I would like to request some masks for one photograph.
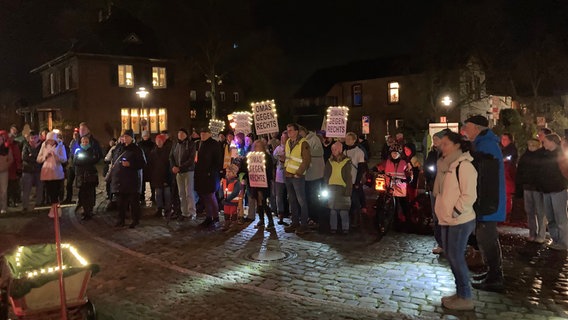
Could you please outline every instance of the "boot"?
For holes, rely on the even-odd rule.
[[[284,221],[284,215],[283,213],[279,213],[278,215],[279,219],[278,224],[280,225],[289,226],[289,224],[288,223]]]
[[[266,206],[265,205],[265,210],[266,216],[268,220],[268,223],[267,230],[273,230],[275,228],[274,221],[274,220],[271,213],[270,212],[269,208]]]
[[[262,206],[258,206],[257,212],[259,217],[259,221],[255,226],[255,228],[264,228],[264,212]]]

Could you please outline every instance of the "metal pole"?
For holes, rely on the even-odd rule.
[[[54,226],[55,230],[56,246],[57,262],[59,270],[59,285],[60,293],[61,315],[61,320],[67,320],[66,301],[65,287],[64,282],[63,267],[61,247],[60,229],[59,220],[58,205],[59,204],[55,203],[51,205],[51,209],[54,215]]]

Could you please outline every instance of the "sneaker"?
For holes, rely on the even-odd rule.
[[[298,227],[299,229],[299,224],[293,223],[291,225],[287,226],[284,228],[285,232],[290,233],[295,232]]]
[[[552,250],[559,251],[566,251],[567,249],[566,247],[560,244],[556,243],[551,243],[553,244],[548,245],[548,248]]]
[[[440,247],[436,247],[432,249],[432,253],[435,254],[441,254],[445,251],[442,250],[444,249]]]
[[[466,299],[459,297],[455,297],[457,298],[447,300],[441,304],[446,308],[452,310],[457,310],[464,311],[473,310],[474,308],[474,304],[472,299]]]
[[[538,244],[542,244],[546,243],[546,239],[543,239],[535,238],[533,242]]]
[[[475,281],[482,281],[486,279],[487,277],[487,273],[480,273],[482,274],[477,274],[472,276],[472,279]]]

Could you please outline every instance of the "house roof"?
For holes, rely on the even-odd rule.
[[[407,56],[399,56],[395,57],[391,57],[368,60],[356,61],[343,65],[326,68],[318,70],[310,76],[294,96],[296,98],[312,98],[324,96],[331,88],[335,84],[341,82],[363,80],[389,77],[420,73],[423,69],[418,67],[414,60]]]
[[[67,52],[32,70],[32,73],[37,72],[68,58],[74,55],[109,57],[119,57],[136,58],[155,59],[160,60],[166,57],[160,49],[162,47],[158,41],[152,29],[126,11],[117,7],[112,6],[107,16],[96,24],[86,32],[83,33]]]

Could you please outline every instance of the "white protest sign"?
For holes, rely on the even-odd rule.
[[[241,132],[246,135],[247,135],[252,132],[251,128],[252,122],[252,114],[249,112],[236,112],[232,114],[231,114],[229,118],[233,123],[234,125],[234,132],[235,134]]]
[[[276,107],[274,100],[264,101],[250,104],[252,108],[256,133],[258,135],[274,133],[279,131],[277,118]]]
[[[347,123],[349,107],[337,106],[335,107],[328,107],[327,111],[326,122],[326,137],[345,138],[347,131]]]
[[[248,173],[249,183],[251,187],[264,188],[268,187],[266,171],[265,156],[265,152],[248,152],[247,157]]]
[[[209,122],[209,129],[210,129],[213,136],[217,136],[220,132],[224,130],[225,124],[225,122],[221,120],[215,119],[211,119]]]

